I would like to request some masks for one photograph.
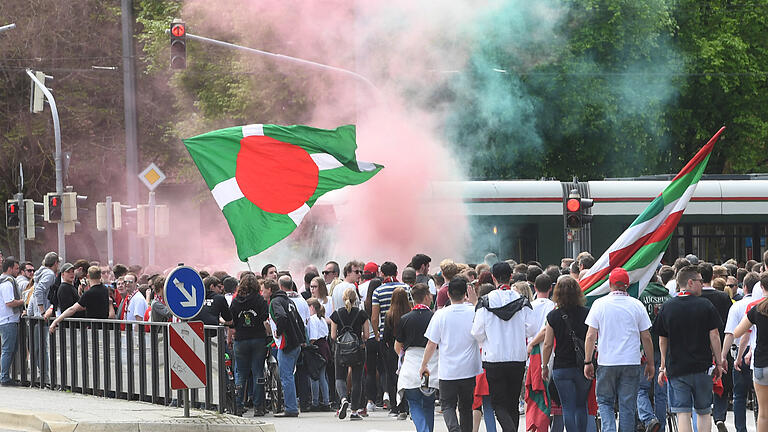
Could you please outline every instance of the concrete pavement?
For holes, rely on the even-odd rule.
[[[274,432],[275,430],[269,419],[262,421],[252,418],[240,417],[208,411],[192,410],[190,418],[184,418],[182,408],[173,408],[141,402],[112,399],[59,391],[44,390],[21,387],[1,387],[0,392],[0,430],[67,432],[105,431],[110,432],[195,432],[199,431],[220,432],[237,432],[241,431]]]

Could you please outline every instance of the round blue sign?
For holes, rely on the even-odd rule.
[[[202,309],[205,298],[205,290],[202,279],[196,270],[187,266],[179,266],[170,273],[165,280],[164,291],[164,295],[167,305],[173,314],[180,319],[185,320],[195,317]]]

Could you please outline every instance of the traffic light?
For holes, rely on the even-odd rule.
[[[144,204],[139,204],[136,208],[136,213],[137,237],[147,237],[149,234],[149,225],[148,214],[149,206]]]
[[[78,212],[88,210],[85,208],[78,208],[78,203],[83,203],[87,200],[87,196],[81,196],[74,192],[66,192],[62,194],[62,213],[61,220],[67,222],[78,221]]]
[[[37,225],[43,221],[43,215],[37,213],[37,209],[44,207],[43,203],[36,203],[31,199],[25,199],[24,202],[25,226],[26,233],[25,234],[25,239],[30,240],[34,240],[36,236],[36,231],[45,229],[43,228],[45,227]]]
[[[568,228],[574,229],[578,229],[591,222],[592,218],[592,215],[587,213],[587,209],[594,205],[593,199],[582,198],[577,189],[572,189],[569,194],[569,198],[566,202],[566,224]]]
[[[105,202],[101,202],[97,204],[96,209],[97,231],[107,231],[107,207]],[[112,202],[112,218],[113,216],[112,227],[112,231],[120,230],[122,226],[122,208],[120,202]]]
[[[6,225],[8,229],[15,228],[19,228],[20,224],[20,213],[19,202],[16,200],[8,200],[6,204]]]
[[[170,65],[171,69],[186,69],[186,30],[185,23],[177,21],[174,21],[170,26],[171,44]]]
[[[36,85],[34,81],[31,81],[31,93],[30,112],[34,113],[38,113],[44,111],[44,101],[45,97],[43,91]],[[45,85],[46,76],[43,72],[37,71],[35,73],[36,78],[44,85]]]
[[[44,220],[47,222],[57,222],[62,220],[62,209],[63,205],[62,200],[62,195],[55,193],[49,193],[45,195],[44,208]]]
[[[155,235],[158,237],[167,237],[169,234],[169,207],[166,205],[155,205]]]

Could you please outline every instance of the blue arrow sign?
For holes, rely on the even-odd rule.
[[[202,309],[205,298],[205,291],[202,279],[196,270],[187,266],[180,266],[175,269],[167,276],[164,287],[164,296],[168,306],[174,315],[180,319],[185,320],[195,317]]]

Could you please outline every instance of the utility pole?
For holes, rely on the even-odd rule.
[[[30,69],[26,69],[26,72],[48,101],[50,107],[53,120],[55,144],[55,165],[56,193],[60,195],[63,194],[62,163],[61,137],[59,117],[55,100],[52,94]],[[57,224],[58,240],[58,253],[62,261],[66,261],[66,255],[65,238],[63,222],[59,221]]]
[[[129,206],[134,207],[138,204],[138,185],[136,181],[138,162],[136,99],[136,78],[133,43],[133,9],[132,0],[121,0],[122,49],[123,65],[124,95],[125,129],[126,155],[126,196]],[[128,241],[130,263],[134,264],[138,263],[138,239],[134,236],[129,236]]]
[[[19,173],[18,192],[15,196],[19,203],[19,213],[20,217],[19,226],[19,259],[22,263],[26,261],[25,252],[26,219],[26,213],[23,195],[23,171],[22,164],[19,162]]]

